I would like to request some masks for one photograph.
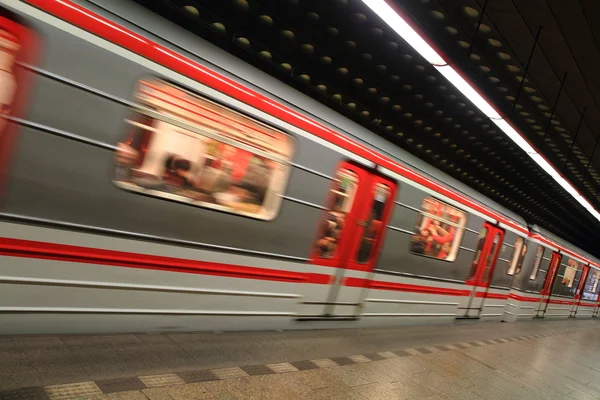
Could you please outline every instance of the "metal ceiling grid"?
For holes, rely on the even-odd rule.
[[[134,0],[225,49],[349,117],[525,217],[530,222],[543,226],[591,252],[595,251],[595,243],[600,237],[596,221],[552,180],[434,69],[390,30],[358,0],[311,1],[307,0]],[[565,165],[566,174],[575,185],[581,180],[579,187],[592,202],[599,183],[593,176],[597,173],[592,164],[589,175],[584,172],[596,136],[594,128],[596,109],[593,102],[586,102],[588,109],[580,126],[577,141],[573,141],[581,105],[570,100],[574,96],[570,74],[555,108],[557,73],[549,65],[544,44],[546,30],[541,34],[526,75],[527,57],[533,47],[535,33],[510,0],[493,0],[481,14],[482,6],[474,0],[406,0],[402,5],[450,57],[475,81],[539,148],[543,138],[543,153],[557,166]]]

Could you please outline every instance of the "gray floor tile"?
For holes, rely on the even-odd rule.
[[[337,364],[341,366],[355,364],[355,362],[351,359],[347,357],[332,357],[331,360],[335,362]]]
[[[132,377],[130,378],[120,378],[105,380],[99,380],[95,381],[96,384],[100,389],[103,393],[109,393],[129,391],[145,389],[146,385],[137,377]]]
[[[276,373],[271,369],[264,365],[251,365],[249,366],[245,366],[239,367],[250,376],[262,375],[266,375],[273,374]]]
[[[385,358],[377,353],[374,353],[370,354],[365,354],[367,355],[365,356],[373,361],[384,360]]]
[[[303,361],[291,362],[291,364],[299,370],[302,371],[306,370],[317,369],[318,367],[312,362],[308,360]]]
[[[33,388],[24,388],[5,391],[0,391],[0,400],[48,400],[49,398],[45,391],[40,387],[35,387]]]

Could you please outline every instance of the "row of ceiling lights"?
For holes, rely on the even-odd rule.
[[[535,94],[537,91],[530,81],[522,76],[516,76],[515,82],[519,83],[524,80],[523,92],[526,93],[537,109],[542,110],[541,114],[547,118],[552,118],[549,122],[555,131],[559,133],[567,145],[567,148],[571,146],[572,135],[566,133],[566,129],[562,127],[556,116],[546,110],[550,108],[542,103],[543,99]],[[489,37],[486,41],[490,46],[499,50],[495,53],[499,59],[507,63],[505,69],[511,73],[516,73],[520,72],[520,67],[511,63],[512,56],[500,48],[504,45],[500,41]],[[546,131],[533,117],[529,112],[525,111],[518,112],[538,135],[546,136]],[[557,153],[562,161],[566,162],[568,156],[562,155],[560,150],[552,140],[548,138],[548,145],[553,152]],[[576,143],[573,147],[572,152],[579,161],[585,165],[587,160]],[[471,7],[463,7],[464,14],[469,17],[474,18],[479,16],[479,12]],[[434,19],[441,21],[445,19],[445,15],[437,10],[429,11]],[[569,170],[578,178],[583,178],[578,169],[571,163]],[[485,24],[481,24],[478,31],[486,34],[491,32],[491,28]],[[445,26],[445,31],[452,35],[457,35],[459,31],[455,28],[450,26]],[[478,70],[486,75],[492,71],[487,65],[481,65]],[[471,44],[462,40],[457,40],[458,47],[465,48],[469,48]],[[479,55],[471,53],[468,58],[475,63],[482,59]],[[488,81],[495,85],[501,81],[494,75],[487,77]],[[505,86],[498,86],[494,88],[503,93],[509,92]],[[512,103],[516,100],[514,96],[506,94],[505,99]],[[597,180],[598,176],[596,172],[592,170],[590,174],[593,178]],[[586,181],[585,185],[587,189],[592,190],[590,183]],[[517,109],[522,108],[520,104],[516,104]],[[482,26],[486,28],[481,29]]]
[[[402,15],[383,0],[362,0],[364,4],[376,14],[393,30],[398,34],[418,53],[444,76],[454,86],[482,112],[519,147],[539,166],[593,216],[600,222],[600,213],[552,166],[511,124],[498,113],[494,107],[452,66],[404,19]]]

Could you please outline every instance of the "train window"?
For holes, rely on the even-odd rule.
[[[533,264],[533,268],[530,276],[530,280],[535,280],[537,276],[543,257],[544,251],[544,247],[540,245],[539,245],[536,251],[536,254],[535,259]]]
[[[423,200],[422,205],[422,210],[418,218],[415,228],[417,232],[413,237],[410,245],[410,249],[412,253],[452,262],[456,258],[467,220],[466,213],[433,198],[429,197]]]
[[[579,263],[573,259],[569,259],[567,263],[567,266],[563,275],[561,283],[564,286],[571,288],[573,287],[574,281],[579,267]]]
[[[129,135],[117,145],[115,184],[124,189],[189,204],[266,220],[273,219],[278,212],[289,172],[289,163],[293,150],[292,137],[234,111],[183,89],[158,79],[148,78],[139,82],[134,98],[138,106],[135,116],[126,121],[130,128]]]
[[[507,270],[507,275],[513,275],[517,274],[521,271],[522,267],[523,260],[527,250],[527,246],[524,243],[524,239],[521,237],[517,237],[515,241],[512,255]]]
[[[598,292],[600,280],[600,271],[595,269],[590,269],[588,276],[585,283],[582,298],[587,300],[598,301]]]
[[[386,185],[379,183],[377,183],[374,188],[373,197],[373,202],[369,216],[357,255],[357,260],[360,264],[364,264],[372,258],[375,245],[383,232],[382,223],[383,215],[387,201],[391,193],[390,188]]]
[[[329,259],[334,257],[345,222],[346,216],[351,209],[355,198],[358,186],[358,176],[353,172],[344,168],[342,168],[337,171],[329,196],[326,216],[323,220],[317,239],[315,243],[316,249],[316,254],[321,258]]]
[[[15,36],[3,28],[3,18],[0,16],[0,115],[11,115],[11,107],[17,91],[17,81],[14,70],[16,58],[21,46],[19,39]],[[1,118],[0,117],[0,131],[1,133],[7,120]]]

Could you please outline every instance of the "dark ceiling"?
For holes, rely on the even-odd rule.
[[[390,29],[359,0],[134,0],[296,88],[352,119],[523,216],[530,223],[538,224],[599,257],[600,224],[437,72]],[[591,0],[395,0],[397,5],[413,18],[451,60],[473,80],[496,105],[596,208],[600,210],[600,151],[595,151],[600,129],[600,77],[595,69],[600,63],[600,24],[593,24],[600,18],[600,1]]]

